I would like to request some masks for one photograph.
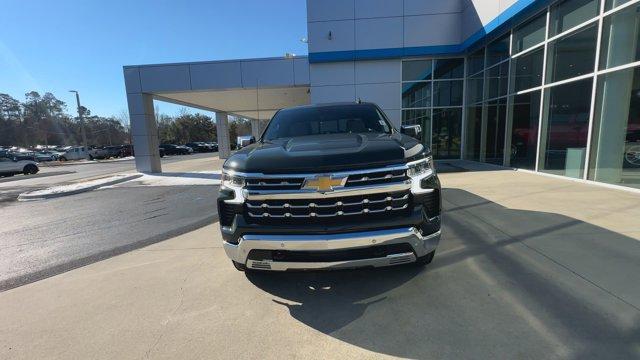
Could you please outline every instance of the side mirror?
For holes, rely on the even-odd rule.
[[[254,144],[256,142],[256,138],[253,136],[251,136],[249,140],[250,145],[251,144]]]
[[[401,126],[400,133],[401,131],[401,133],[419,140],[421,139],[422,132],[421,125],[408,125],[406,126]]]

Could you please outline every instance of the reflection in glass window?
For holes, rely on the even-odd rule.
[[[415,82],[411,83],[402,83],[402,107],[405,108],[428,107],[431,106],[431,82]]]
[[[455,58],[453,59],[436,59],[434,67],[434,79],[445,79],[464,78],[464,59],[460,58]]]
[[[640,6],[631,6],[621,11],[615,13],[604,18],[599,67],[603,69],[617,66],[640,60],[640,32],[639,28],[640,20]]]
[[[433,109],[432,139],[432,151],[435,158],[443,159],[460,158],[462,108],[453,108],[449,109]]]
[[[487,105],[487,123],[485,149],[485,161],[488,163],[499,164],[499,165],[503,164],[505,136],[506,116],[506,97],[498,100],[489,102]]]
[[[510,157],[511,166],[527,169],[534,170],[535,166],[538,132],[540,104],[540,90],[513,97],[511,142]]]
[[[522,56],[517,57],[512,60],[512,64],[514,75],[514,87],[516,92],[542,85],[542,69],[543,65],[544,49],[540,48],[540,49],[533,51]]]
[[[422,134],[423,143],[428,146],[430,146],[431,132],[431,122],[430,118],[431,114],[431,109],[408,109],[402,111],[402,125],[421,125],[423,133]]]
[[[467,107],[467,111],[466,116],[467,120],[465,125],[466,129],[465,160],[466,159],[478,161],[480,160],[482,118],[482,105],[480,105]]]
[[[467,79],[467,104],[473,104],[482,101],[483,97],[484,71]]]
[[[598,80],[597,89],[597,100],[590,160],[589,179],[602,182],[640,188],[640,68],[630,68],[602,75]]]
[[[613,8],[621,5],[630,1],[631,0],[606,0],[605,3],[605,11],[609,10]]]
[[[554,82],[586,74],[593,72],[595,58],[595,54],[597,31],[597,27],[595,24],[584,29],[555,41],[549,45],[548,54],[548,82]]]
[[[469,55],[467,60],[468,66],[468,75],[472,75],[484,69],[484,53],[485,49],[483,47]]]
[[[551,87],[544,96],[548,96],[548,111],[544,119],[541,146],[541,164],[540,169],[545,172],[577,178],[581,178],[583,174],[588,130],[592,83],[592,79],[588,79]]]
[[[506,95],[508,88],[508,74],[509,66],[508,62],[505,62],[488,70],[487,80],[488,82],[487,99],[492,99],[497,97]]]
[[[550,30],[550,36],[557,35],[578,25],[598,15],[599,5],[599,0],[566,0],[556,5],[551,9]]]
[[[514,54],[523,51],[544,41],[545,37],[546,17],[546,13],[542,13],[531,20],[515,29],[513,34],[514,44]]]
[[[463,84],[463,80],[454,80],[452,81],[440,81],[434,82],[434,86],[433,90],[434,94],[433,98],[434,106],[462,106]]]
[[[413,60],[409,61],[402,61],[402,81],[411,81],[430,80],[432,72],[432,60]]]
[[[500,38],[490,43],[487,47],[487,67],[497,63],[508,58],[509,54],[509,34],[507,33]]]

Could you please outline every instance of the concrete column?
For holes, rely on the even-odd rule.
[[[153,99],[151,95],[142,93],[131,93],[126,95],[128,100],[131,130],[131,136],[133,144],[135,156],[136,169],[141,172],[152,173],[157,173],[162,172],[159,151],[159,142],[157,125],[154,112]]]
[[[219,150],[219,158],[224,159],[229,158],[230,154],[230,141],[228,119],[228,113],[224,112],[216,112],[216,121],[217,135],[217,139]]]
[[[262,130],[261,121],[258,119],[250,119],[251,125],[251,135],[258,139],[260,135]]]

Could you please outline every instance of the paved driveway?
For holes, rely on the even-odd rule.
[[[376,270],[274,274],[246,274],[235,271],[224,255],[215,225],[48,279],[0,293],[0,358],[282,358],[299,357],[322,358],[367,358],[392,357],[465,359],[510,358],[632,359],[640,357],[640,227],[636,224],[640,214],[640,195],[512,171],[443,173],[445,215],[442,242],[433,263],[425,269],[409,266]]]

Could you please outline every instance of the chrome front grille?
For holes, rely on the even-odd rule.
[[[381,184],[402,181],[407,179],[406,170],[401,169],[399,170],[388,170],[366,173],[349,175],[345,187],[353,186],[361,186],[366,185]]]
[[[252,190],[298,190],[301,188],[304,181],[304,177],[294,178],[272,178],[267,177],[263,178],[246,178],[246,188]]]
[[[409,207],[410,197],[408,190],[400,192],[371,194],[333,198],[278,200],[247,200],[246,205],[246,215],[254,221],[259,222],[271,221],[287,223],[289,221],[308,221],[315,222],[325,220],[329,221],[342,220],[348,221],[357,216],[369,217],[374,216],[394,216],[404,214]]]
[[[246,189],[251,190],[265,191],[276,190],[300,190],[306,178],[313,178],[319,175],[332,175],[336,177],[346,176],[347,180],[344,186],[349,187],[372,185],[380,185],[401,182],[408,179],[405,166],[396,166],[394,167],[344,172],[309,174],[281,175],[259,174],[249,174],[246,178]]]

